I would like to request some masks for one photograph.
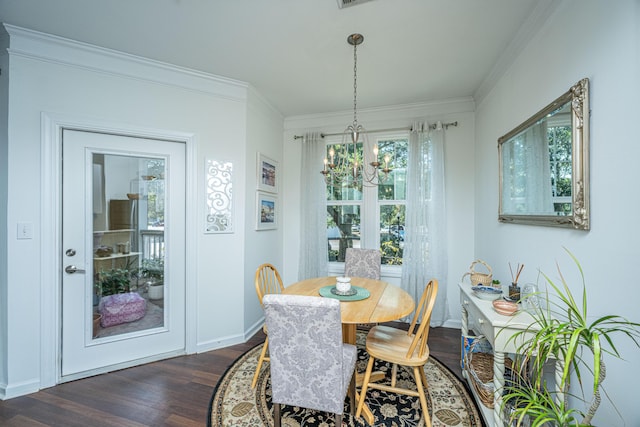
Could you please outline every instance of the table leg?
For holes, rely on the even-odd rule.
[[[346,343],[356,345],[356,329],[357,329],[355,324],[342,324],[343,338],[343,342]]]
[[[461,311],[461,335],[464,337],[468,336],[468,313],[465,306],[462,304]],[[467,373],[467,368],[465,365],[462,370],[462,374],[463,378],[468,378]],[[465,353],[464,348],[463,347],[461,350],[461,359]],[[463,358],[461,361],[461,366],[465,363]]]
[[[501,410],[502,400],[502,393],[505,382],[504,375],[504,366],[505,356],[504,352],[494,351],[494,367],[493,365],[494,372],[493,382],[494,388],[494,425],[497,427],[503,426]]]

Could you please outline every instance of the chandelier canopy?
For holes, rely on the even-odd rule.
[[[332,184],[351,182],[355,185],[360,182],[366,186],[374,186],[386,180],[392,170],[389,166],[391,159],[389,153],[384,156],[384,167],[378,160],[378,148],[377,144],[373,146],[372,153],[373,160],[368,165],[372,167],[365,166],[365,161],[357,148],[359,142],[363,144],[363,149],[369,146],[367,139],[367,131],[357,120],[357,46],[363,43],[364,39],[363,35],[355,33],[348,36],[347,41],[353,48],[354,65],[353,70],[353,122],[347,126],[343,133],[343,140],[339,148],[342,152],[336,152],[333,146],[329,148],[328,157],[324,159],[324,167],[321,172],[327,184]]]

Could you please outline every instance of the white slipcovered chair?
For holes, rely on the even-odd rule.
[[[345,256],[345,276],[350,277],[360,277],[380,280],[381,262],[381,254],[379,250],[373,249],[347,248]]]
[[[345,397],[349,391],[352,414],[355,407],[355,378],[354,374],[357,355],[356,346],[343,343],[340,309],[340,302],[335,299],[310,296],[268,294],[263,297],[266,323],[269,334],[269,344],[272,398],[274,406],[274,426],[280,427],[281,405],[287,405],[334,413],[337,426],[341,426]]]

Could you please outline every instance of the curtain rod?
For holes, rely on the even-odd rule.
[[[458,127],[458,121],[451,122],[447,123],[442,123],[439,121],[435,124],[429,125],[429,129],[434,130],[438,129],[438,127],[446,129],[451,126]],[[392,131],[411,131],[412,129],[411,127],[407,128],[394,128],[374,130],[364,132],[367,133],[389,132]],[[345,132],[338,133],[322,133],[319,135],[323,138],[327,136],[332,136],[345,135]],[[305,137],[302,135],[294,135],[294,140],[301,139]]]

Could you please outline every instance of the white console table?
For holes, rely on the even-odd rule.
[[[487,426],[504,427],[505,425],[501,411],[502,393],[505,382],[504,375],[505,353],[515,353],[527,335],[520,335],[517,340],[511,339],[516,332],[525,330],[531,326],[534,321],[533,317],[525,311],[521,311],[512,316],[507,316],[499,314],[493,309],[492,302],[478,298],[471,289],[471,285],[466,283],[460,283],[460,299],[462,311],[462,326],[461,333],[467,336],[471,328],[477,334],[485,336],[493,348],[494,356],[493,376],[494,392],[494,410],[488,408],[478,399],[471,383],[470,387],[486,422]],[[562,372],[560,364],[556,363],[556,384],[558,384],[558,377]],[[469,375],[463,369],[463,375],[469,383],[470,381]]]

